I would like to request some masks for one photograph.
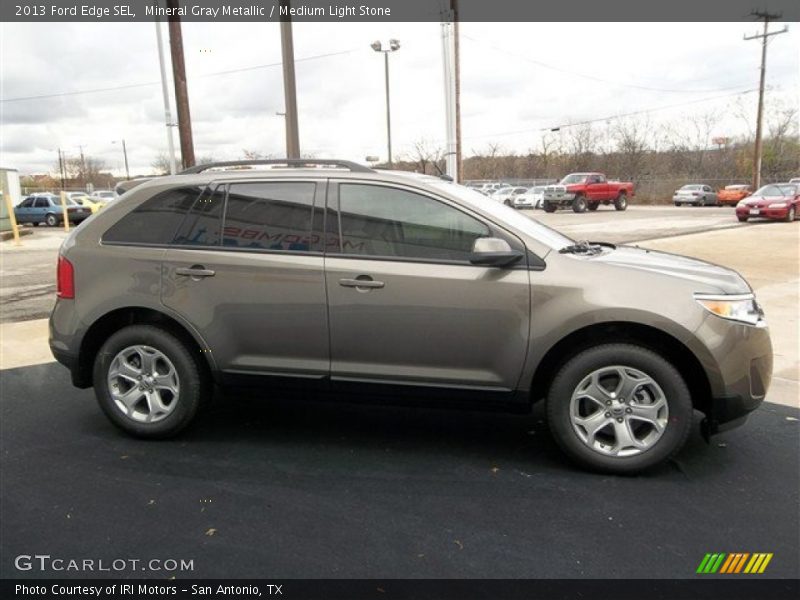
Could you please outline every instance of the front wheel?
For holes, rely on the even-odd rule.
[[[693,410],[690,393],[684,379],[674,366],[658,354],[642,346],[621,343],[603,345],[585,350],[567,362],[555,376],[549,390],[546,407],[548,423],[555,440],[568,456],[585,468],[609,473],[630,474],[655,466],[676,454],[687,441],[692,422]]]
[[[796,211],[795,206],[792,205],[787,212],[787,216],[783,219],[787,222],[792,222],[795,220],[796,216]]]
[[[627,206],[627,198],[626,194],[622,193],[621,192],[614,202],[614,206],[617,211],[622,211],[626,210]]]
[[[173,334],[159,327],[148,325],[133,325],[124,328],[111,335],[100,349],[95,359],[93,375],[95,392],[100,407],[113,424],[131,435],[144,438],[166,438],[175,435],[189,424],[210,395],[210,384],[198,355]]]
[[[738,221],[741,222],[746,222],[748,221],[748,217],[746,216],[737,216]]]

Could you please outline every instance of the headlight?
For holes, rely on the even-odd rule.
[[[703,294],[695,293],[694,297],[699,304],[706,310],[719,317],[726,319],[745,323],[755,325],[762,321],[764,316],[763,312],[757,303],[754,294],[725,295]]]
[[[769,208],[772,209],[782,208],[786,208],[787,204],[783,202],[781,203],[774,203],[769,205]]]

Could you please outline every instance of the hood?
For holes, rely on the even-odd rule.
[[[698,292],[706,291],[699,286],[710,286],[723,293],[732,294],[748,293],[752,291],[749,285],[736,271],[720,266],[693,258],[662,252],[647,250],[632,246],[620,246],[615,250],[599,256],[593,259],[611,265],[637,269],[674,277],[699,283]]]
[[[749,196],[745,201],[745,206],[756,206],[763,207],[775,203],[788,202],[793,199],[790,197],[776,197],[766,198],[759,196]]]

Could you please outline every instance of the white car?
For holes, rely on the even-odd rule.
[[[489,197],[494,200],[502,203],[508,206],[513,206],[513,200],[514,198],[527,192],[527,188],[523,187],[505,187],[498,190]]]
[[[789,181],[789,183],[794,184],[800,184],[800,177],[796,178],[791,178]]]
[[[544,200],[544,186],[537,186],[528,189],[527,191],[521,194],[514,196],[512,202],[512,207],[519,209],[538,209],[542,208]]]

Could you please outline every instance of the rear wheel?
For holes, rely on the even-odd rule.
[[[544,202],[543,207],[544,211],[548,213],[552,213],[556,211],[558,207],[554,204],[549,202]]]
[[[572,204],[572,208],[575,213],[584,213],[587,209],[587,203],[586,199],[583,195],[579,195],[574,198]]]
[[[33,222],[33,226],[36,227],[38,227],[41,223],[37,221],[35,222]]]
[[[93,373],[95,393],[101,408],[114,425],[134,436],[146,438],[165,438],[175,435],[189,424],[210,395],[210,383],[198,356],[169,331],[150,325],[133,325],[119,330],[108,338],[96,356]]]
[[[45,216],[45,221],[48,226],[53,227],[57,225],[58,223],[58,219],[55,214],[50,213]]]
[[[598,208],[600,203],[592,202],[588,204],[588,210],[592,211],[596,211]]]
[[[790,206],[790,207],[784,220],[787,222],[792,222],[795,220],[796,216],[796,210],[794,205]]]
[[[586,350],[567,362],[554,378],[548,394],[546,407],[548,423],[556,441],[569,457],[582,466],[594,470],[621,474],[634,473],[659,464],[677,453],[685,443],[692,423],[693,409],[689,390],[677,369],[660,355],[646,348],[632,344],[608,344]]]
[[[737,216],[738,221],[741,222],[746,222],[748,221],[748,217],[746,216]]]
[[[627,197],[625,193],[620,193],[614,202],[614,206],[616,210],[620,211],[624,211],[627,207]]]

